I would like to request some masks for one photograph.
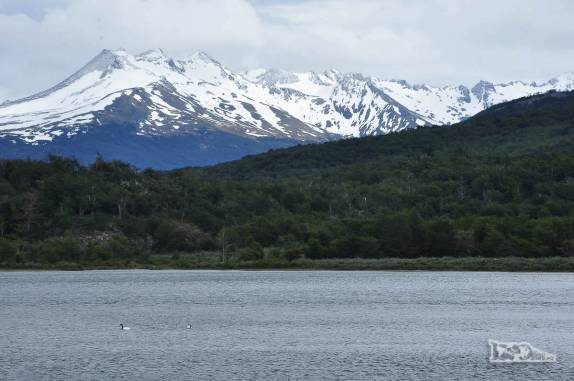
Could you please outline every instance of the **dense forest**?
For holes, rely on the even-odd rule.
[[[509,257],[574,257],[574,92],[544,94],[495,106],[460,124],[446,127],[421,128],[383,136],[348,140],[277,150],[212,167],[182,169],[168,172],[139,170],[121,162],[108,162],[102,157],[86,168],[70,158],[52,157],[45,161],[0,161],[0,267],[28,267],[59,264],[98,266],[154,263],[168,257],[176,266],[189,267],[203,263],[230,263],[266,261],[276,263],[328,258]]]

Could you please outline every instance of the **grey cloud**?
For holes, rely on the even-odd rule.
[[[0,52],[0,100],[22,96],[41,90],[70,74],[104,48],[124,48],[135,53],[160,46],[170,55],[182,57],[196,50],[205,50],[232,68],[240,70],[252,67],[273,67],[294,70],[322,70],[333,67],[343,71],[358,71],[380,76],[434,84],[459,83],[471,84],[480,79],[503,81],[514,79],[542,79],[574,69],[574,22],[574,3],[570,0],[481,0],[315,0],[311,1],[211,0],[0,0],[0,36]]]

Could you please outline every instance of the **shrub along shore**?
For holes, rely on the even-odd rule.
[[[162,255],[151,258],[146,262],[135,261],[86,263],[62,262],[51,264],[25,263],[2,268],[0,270],[60,270],[71,271],[94,270],[119,270],[138,269],[161,270],[281,270],[304,271],[326,270],[341,271],[479,271],[502,272],[574,272],[574,258],[557,257],[539,258],[508,257],[496,258],[474,257],[438,257],[365,259],[357,258],[335,259],[306,259],[302,258],[291,261],[272,259],[265,259],[253,261],[242,261],[238,259],[230,259],[224,263],[216,260],[206,260],[193,255],[188,256],[184,255],[168,256]]]

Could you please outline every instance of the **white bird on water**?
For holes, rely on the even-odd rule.
[[[191,329],[192,328],[191,324],[189,324],[185,327],[188,329]]]
[[[123,325],[123,323],[120,324],[121,330],[130,330],[130,328]]]

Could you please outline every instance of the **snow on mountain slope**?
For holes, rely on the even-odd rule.
[[[322,73],[307,72],[295,73],[278,70],[259,71],[245,73],[244,77],[253,83],[248,88],[249,93],[268,103],[276,105],[306,123],[317,127],[339,136],[363,136],[390,132],[419,125],[429,124],[426,120],[406,109],[389,97],[380,89],[373,86],[371,78],[358,74],[342,74],[333,70]]]
[[[404,106],[420,115],[433,124],[452,124],[472,116],[492,105],[539,93],[544,93],[551,90],[566,91],[574,89],[574,74],[564,74],[541,84],[516,81],[505,84],[495,84],[481,80],[471,90],[464,86],[456,86],[434,87],[426,85],[411,85],[404,81],[382,80],[376,79],[372,82]]]
[[[472,97],[469,89],[463,86],[456,86],[434,87],[426,85],[411,85],[404,81],[383,80],[375,79],[374,84],[409,109],[420,114],[432,124],[444,124],[455,123],[485,109],[476,97]]]
[[[267,136],[296,138],[300,140],[319,139],[326,132],[297,121],[290,121],[291,117],[282,110],[253,100],[241,91],[242,82],[236,80],[231,72],[203,53],[196,54],[188,59],[177,62],[167,57],[160,51],[152,51],[136,56],[132,56],[122,51],[109,51],[105,50],[78,72],[55,87],[31,97],[0,107],[0,133],[5,136],[18,137],[27,142],[34,143],[65,134],[69,136],[78,133],[80,125],[91,123],[100,124],[100,115],[122,96],[130,97],[133,103],[142,105],[147,111],[141,120],[132,120],[139,123],[140,133],[149,135],[181,133],[188,127],[202,123],[207,123],[229,132],[254,136]],[[134,115],[117,116],[129,121]]]
[[[135,56],[123,51],[104,50],[80,70],[53,88],[15,102],[0,105],[0,138],[36,145],[48,143],[58,137],[72,137],[98,127],[119,123],[135,126],[138,135],[145,137],[195,135],[210,129],[251,139],[265,138],[294,140],[303,142],[322,141],[340,137],[376,135],[432,124],[450,124],[465,119],[494,104],[541,92],[574,89],[574,74],[565,74],[541,84],[520,82],[497,84],[481,81],[471,89],[464,86],[435,87],[424,85],[411,85],[404,81],[386,80],[354,73],[343,74],[331,69],[322,73],[309,72],[295,73],[282,70],[253,70],[243,73],[235,73],[204,53],[199,52],[183,60],[174,60],[159,50],[152,50]]]
[[[574,90],[574,73],[567,73],[540,84],[534,83],[527,83],[520,81],[515,81],[505,84],[496,84],[494,85],[495,92],[489,94],[488,101],[485,105],[485,107],[489,107],[493,105],[526,96],[547,92],[551,90],[562,91]]]

